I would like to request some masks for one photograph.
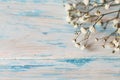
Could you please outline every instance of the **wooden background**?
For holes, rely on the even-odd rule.
[[[65,18],[65,13],[63,5],[62,0],[0,0],[0,80],[120,80],[120,53],[112,54],[110,49],[103,49],[99,47],[95,47],[91,50],[85,50],[81,51],[80,49],[75,48],[72,42],[71,41],[73,36],[74,30],[71,26],[66,23]]]

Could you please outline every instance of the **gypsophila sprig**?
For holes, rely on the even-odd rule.
[[[77,48],[81,48],[79,49],[84,50],[86,48],[88,48],[88,43],[91,39],[91,37],[94,38],[93,42],[102,42],[101,45],[103,48],[107,48],[107,46],[112,49],[112,53],[120,52],[120,0],[87,0],[66,0],[66,2],[64,2],[64,5],[66,13],[67,14],[66,21],[74,27],[76,31],[75,30],[75,35],[73,39],[73,42]],[[104,33],[104,35],[102,36],[90,36],[93,35],[97,35],[99,32],[100,34]],[[102,31],[102,32],[99,30],[100,28]],[[108,31],[109,30],[111,31]]]

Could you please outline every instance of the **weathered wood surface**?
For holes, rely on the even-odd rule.
[[[0,80],[120,80],[120,54],[112,54],[110,49],[102,49],[99,47],[94,47],[90,50],[86,50],[82,51],[74,47],[71,41],[73,35],[74,29],[69,25],[65,22],[65,14],[64,9],[62,5],[62,0],[0,0]]]

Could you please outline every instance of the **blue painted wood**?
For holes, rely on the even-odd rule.
[[[82,51],[74,47],[74,46],[71,42],[72,37],[74,32],[74,29],[69,25],[65,22],[65,14],[64,9],[62,5],[62,0],[0,0],[0,80],[120,80],[120,55],[118,54],[111,54],[111,50],[107,49],[107,50],[96,47],[90,50],[86,50]]]

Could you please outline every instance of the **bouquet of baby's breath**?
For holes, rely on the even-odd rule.
[[[75,46],[81,49],[89,48],[88,41],[93,42],[101,42],[101,44],[103,48],[109,47],[114,50],[112,51],[113,53],[118,52],[120,52],[120,0],[99,0],[101,1],[94,0],[67,0],[64,4],[65,9],[67,14],[66,21],[73,26],[76,30],[74,36],[73,42],[75,43]],[[100,35],[97,34],[99,33]],[[94,41],[93,40],[94,37]]]

